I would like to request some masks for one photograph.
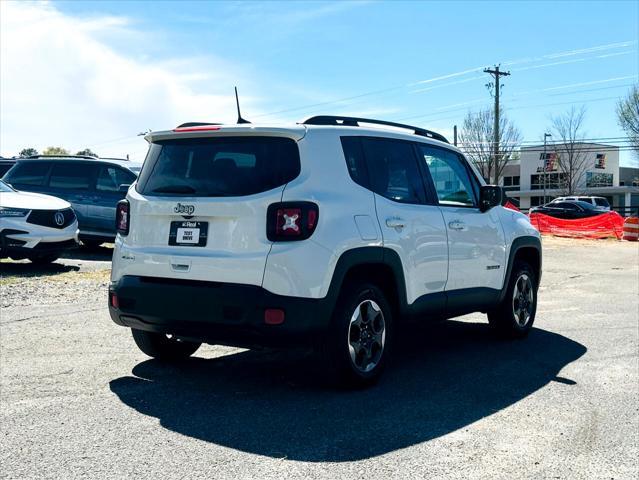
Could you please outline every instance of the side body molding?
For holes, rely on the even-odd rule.
[[[478,311],[485,311],[503,299],[506,293],[507,281],[511,273],[517,253],[523,249],[534,249],[538,256],[539,262],[539,281],[541,277],[541,263],[542,255],[540,238],[532,236],[520,236],[513,241],[509,253],[504,283],[501,290],[486,288],[477,288],[457,290],[424,295],[418,298],[411,304],[407,303],[404,273],[399,255],[393,250],[383,247],[361,247],[346,251],[340,257],[337,263],[325,301],[333,308],[341,291],[346,277],[353,268],[360,268],[369,265],[382,265],[392,272],[394,277],[395,291],[400,314],[415,317],[426,317],[434,319],[448,318]]]

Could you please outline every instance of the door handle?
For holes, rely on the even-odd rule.
[[[386,220],[386,225],[391,228],[401,228],[405,227],[405,222],[403,219],[396,217],[392,217],[387,219]]]
[[[465,223],[462,222],[458,220],[456,220],[448,223],[449,228],[453,230],[464,230],[466,227]]]

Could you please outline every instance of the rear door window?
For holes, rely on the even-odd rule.
[[[60,162],[53,165],[49,181],[49,187],[67,190],[90,190],[95,174],[95,165],[76,162]]]
[[[383,138],[362,137],[361,140],[367,168],[369,175],[370,189],[376,193],[389,199],[400,203],[423,204],[427,202],[421,173],[418,166],[414,148],[412,142]]]
[[[50,162],[40,162],[27,160],[19,163],[8,173],[5,179],[6,182],[15,185],[43,186],[47,177],[50,167]]]
[[[216,137],[159,141],[151,146],[138,181],[138,189],[141,193],[151,195],[224,197],[229,196],[243,196],[264,192],[283,185],[297,177],[300,172],[299,150],[295,141],[289,138],[253,136],[249,137]]]
[[[98,175],[96,185],[96,190],[103,192],[119,192],[120,185],[129,185],[133,183],[135,179],[135,175],[121,168],[114,166],[101,166]]]
[[[2,178],[5,173],[14,165],[10,164],[0,164],[0,178]]]

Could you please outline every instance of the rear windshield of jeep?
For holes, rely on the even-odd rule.
[[[295,141],[289,138],[250,136],[246,137],[215,137],[165,140],[156,142],[151,145],[142,169],[137,186],[138,192],[148,195],[169,196],[194,196],[217,197],[250,195],[270,190],[285,184],[299,175],[300,171],[299,151]]]

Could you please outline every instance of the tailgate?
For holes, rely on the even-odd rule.
[[[267,212],[269,205],[280,201],[285,184],[300,174],[300,163],[297,143],[291,138],[252,135],[185,138],[180,136],[152,143],[136,188],[130,191],[127,198],[130,204],[130,232],[123,240],[122,248],[132,251],[130,260],[120,262],[124,267],[122,274],[153,276],[256,285],[261,285],[265,264],[271,245],[266,235]]]

